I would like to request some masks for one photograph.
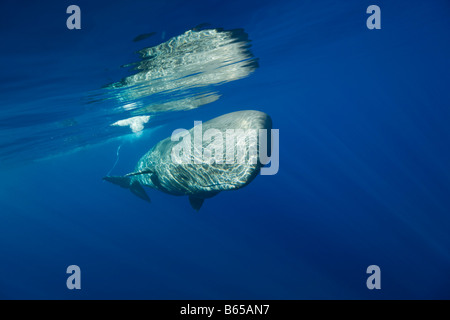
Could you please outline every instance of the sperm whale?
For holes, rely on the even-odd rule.
[[[258,134],[268,134],[272,127],[272,120],[266,113],[252,110],[247,110],[229,113],[195,126],[189,130],[180,130],[175,134],[159,142],[140,158],[135,167],[134,171],[123,176],[107,176],[102,179],[128,189],[140,198],[150,203],[150,199],[142,186],[146,186],[175,196],[188,196],[191,206],[196,210],[200,209],[205,199],[213,197],[222,191],[237,190],[249,184],[258,174],[263,164],[258,156],[262,146]]]

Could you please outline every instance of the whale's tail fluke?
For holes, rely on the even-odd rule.
[[[123,188],[130,189],[131,192],[140,198],[146,201],[151,202],[150,198],[149,198],[141,184],[130,176],[106,176],[102,179],[107,181],[120,186]]]

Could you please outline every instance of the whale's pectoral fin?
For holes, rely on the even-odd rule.
[[[189,196],[189,201],[193,209],[197,211],[200,209],[204,201],[204,199],[203,198],[199,198],[191,196]]]
[[[137,181],[132,179],[128,176],[122,176],[124,177],[116,176],[107,176],[102,179],[107,181],[120,186],[124,188],[130,189],[133,194],[146,201],[151,202],[150,198],[149,198],[141,184]]]
[[[138,181],[134,181],[131,185],[130,189],[133,194],[146,201],[151,202],[150,198],[149,197],[142,186]]]
[[[130,173],[124,176],[127,177],[141,175],[146,174],[150,174],[150,178],[154,186],[158,189],[165,192],[170,193],[161,183],[161,182],[155,171],[149,168],[146,168],[137,172]]]

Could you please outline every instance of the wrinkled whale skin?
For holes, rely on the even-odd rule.
[[[212,197],[222,191],[234,190],[244,187],[254,179],[262,166],[258,159],[255,163],[245,162],[225,163],[226,143],[225,145],[226,129],[239,129],[243,130],[254,129],[266,129],[269,134],[272,127],[271,117],[260,111],[247,110],[229,113],[210,120],[202,124],[202,134],[209,129],[215,129],[221,131],[223,138],[223,163],[196,163],[195,160],[202,162],[201,155],[211,141],[204,141],[201,145],[203,151],[196,154],[194,140],[194,127],[188,131],[191,141],[192,161],[185,163],[177,163],[172,160],[172,148],[182,141],[172,141],[171,136],[159,142],[144,155],[138,162],[133,172],[123,177],[105,177],[106,180],[130,189],[134,193],[145,200],[150,200],[141,186],[147,186],[172,195],[186,195],[190,197],[191,205],[198,210],[202,204],[204,199]],[[259,149],[257,133],[255,139],[249,136],[245,137],[246,152],[251,145]]]

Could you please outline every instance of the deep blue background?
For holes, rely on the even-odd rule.
[[[306,299],[450,298],[450,110],[450,24],[450,2],[446,1],[125,1],[2,1],[0,8],[0,32],[1,148],[8,145],[9,161],[0,163],[0,298],[71,298],[228,299]],[[27,151],[26,139],[15,141],[14,130],[35,134],[37,125],[74,114],[83,108],[82,94],[118,79],[127,73],[118,66],[136,59],[133,52],[145,46],[158,44],[163,31],[168,39],[204,22],[227,29],[244,28],[252,42],[252,51],[259,60],[259,68],[250,77],[220,86],[221,98],[216,102],[188,112],[156,129],[147,129],[141,137],[126,136],[37,162],[21,161]],[[198,213],[191,209],[187,199],[149,190],[152,204],[144,203],[129,192],[100,180],[113,166],[118,145],[123,145],[114,174],[130,172],[138,158],[154,144],[178,127],[191,128],[194,120],[206,120],[225,113],[245,109],[257,109],[269,113],[280,132],[280,171],[274,176],[259,176],[243,190],[223,193],[207,201]],[[82,269],[82,290],[72,292],[66,288],[66,268],[73,263]],[[72,3],[82,7],[82,30],[67,30],[65,9]],[[366,8],[373,3],[382,7],[382,30],[366,29]],[[381,266],[381,291],[366,289],[366,267],[372,264]],[[136,35],[154,31],[159,34],[140,43],[131,42]],[[95,121],[79,130],[96,133]],[[34,117],[23,117],[23,109],[33,110]]]

